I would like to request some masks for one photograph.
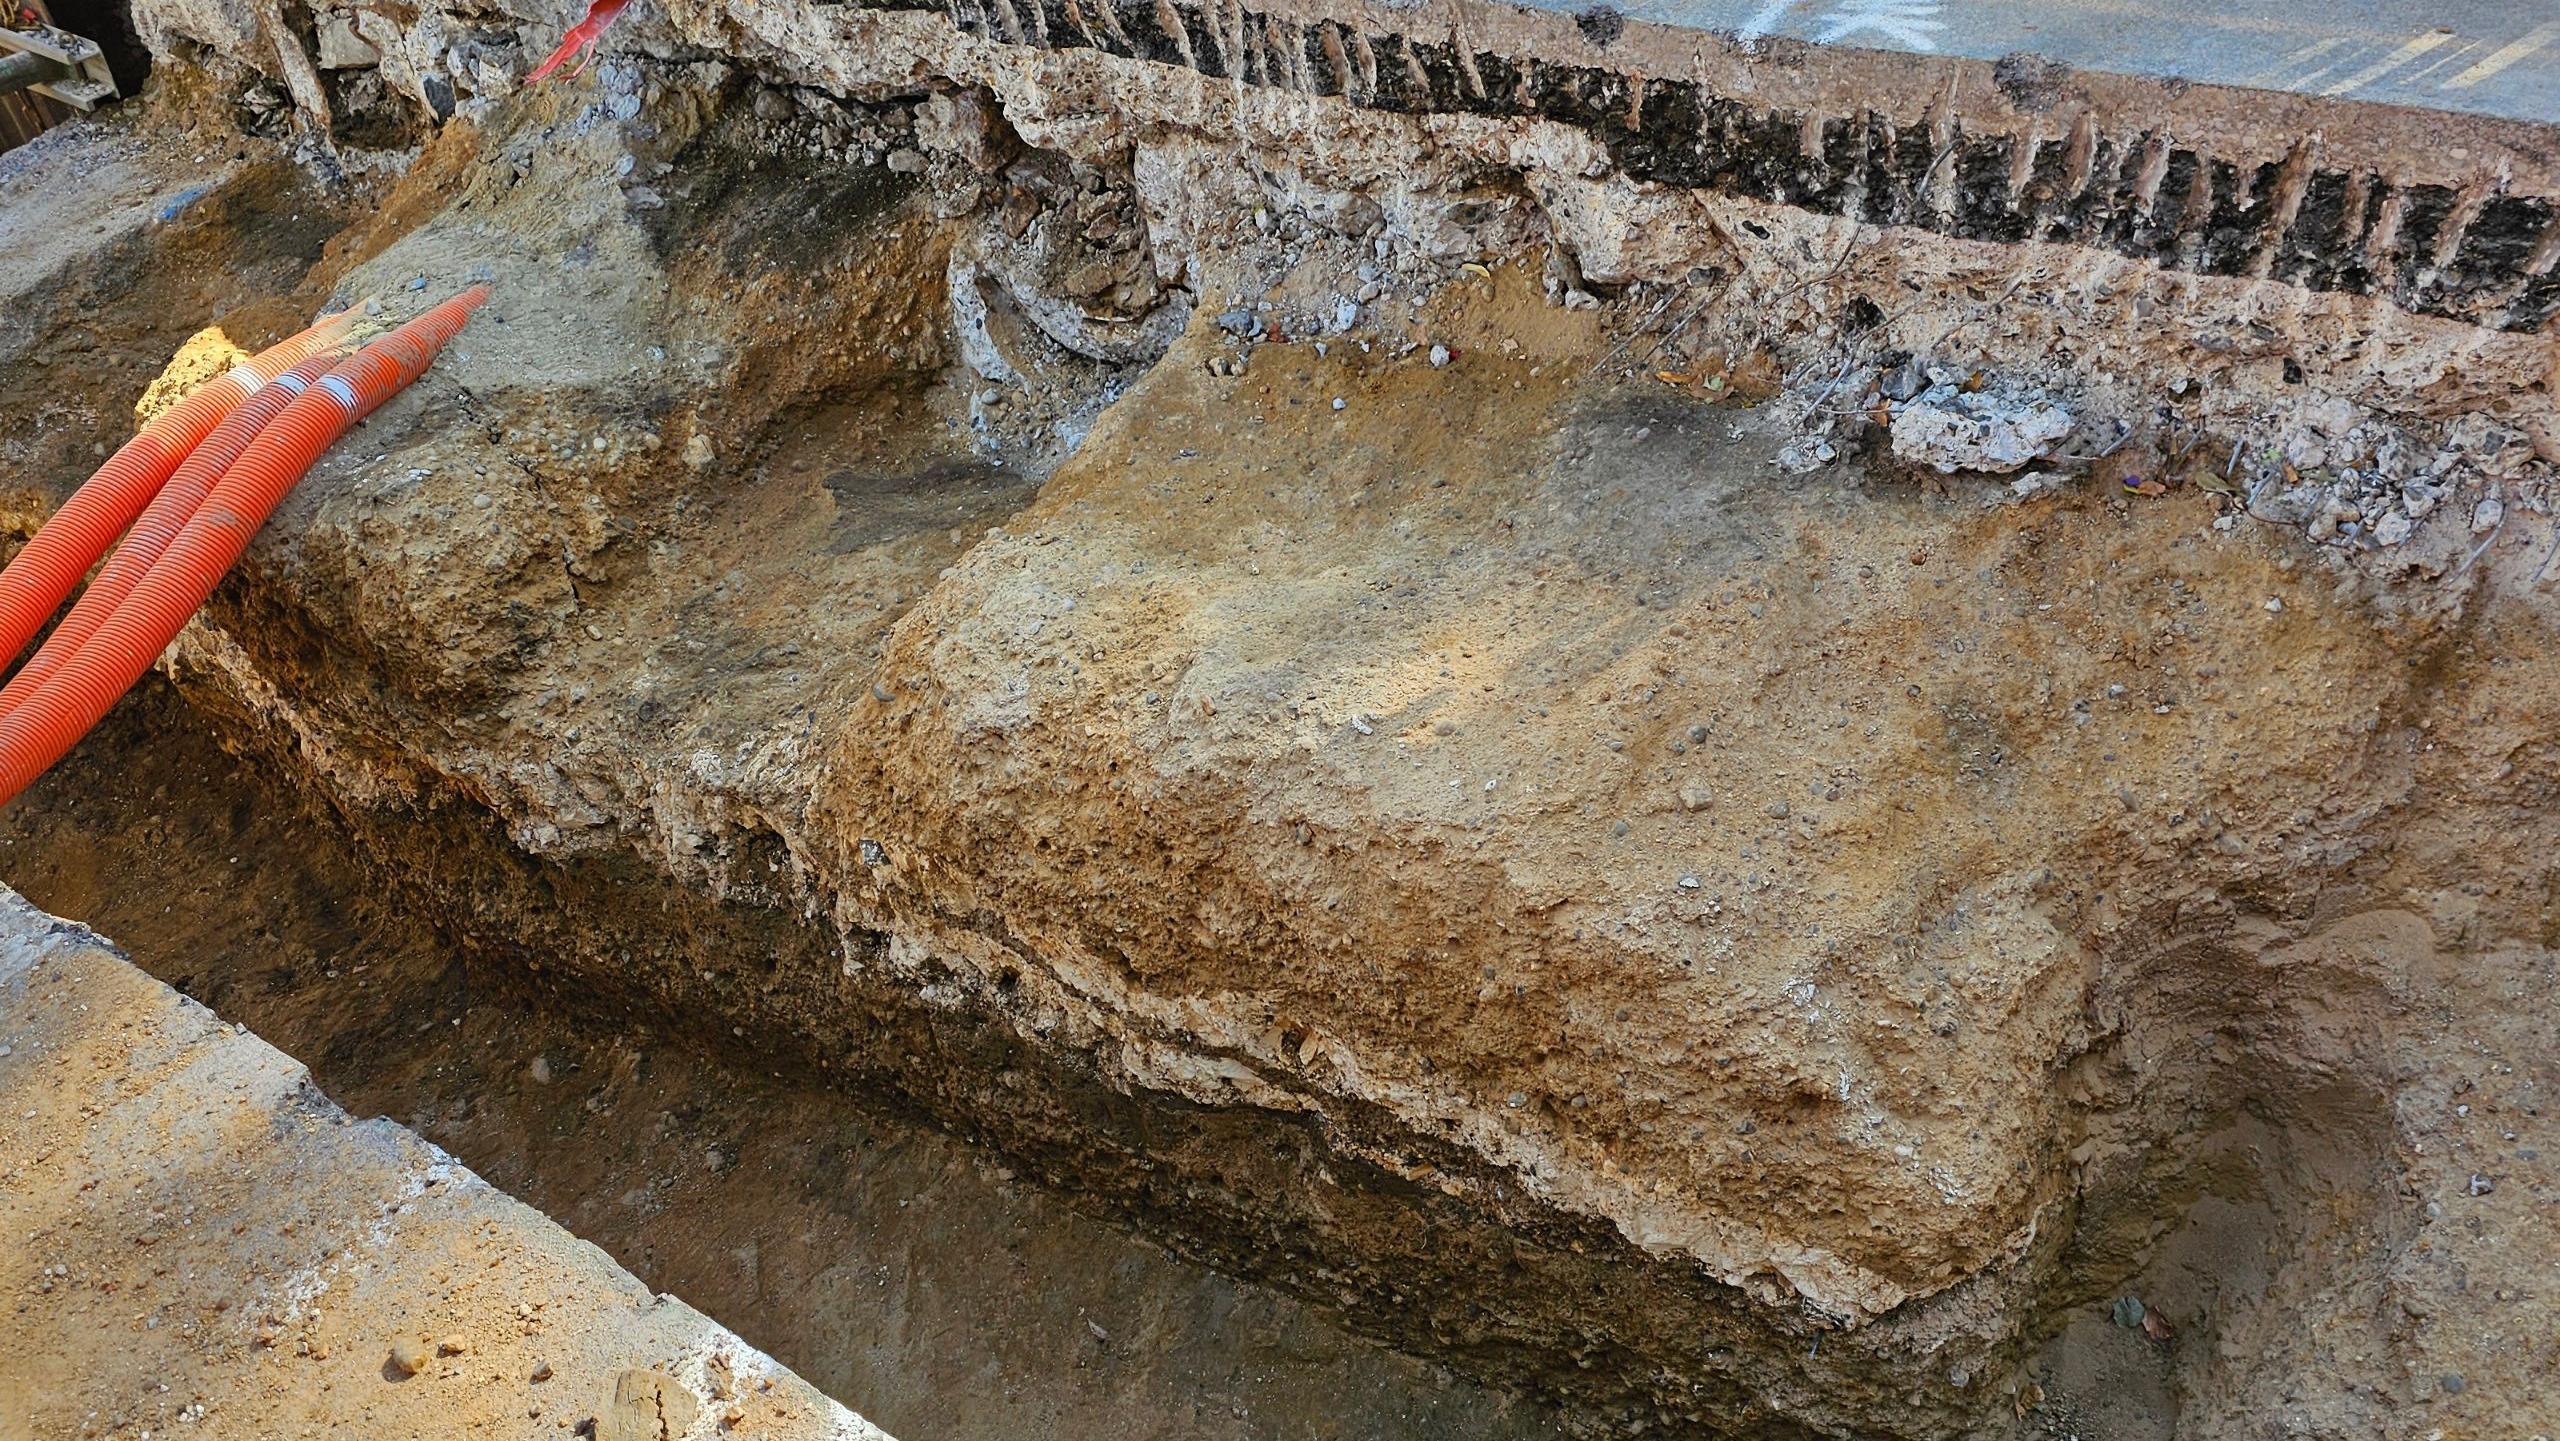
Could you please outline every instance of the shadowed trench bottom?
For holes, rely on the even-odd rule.
[[[258,763],[222,754],[175,691],[152,676],[81,747],[0,816],[0,875],[40,906],[94,926],[155,974],[308,1064],[322,1089],[355,1115],[387,1114],[606,1251],[646,1282],[710,1314],[905,1441],[1218,1437],[1384,1441],[1456,1436],[1502,1441],[1562,1434],[1552,1415],[1344,1333],[1319,1310],[1179,1260],[1014,1179],[998,1160],[936,1131],[857,1114],[821,1087],[754,1070],[626,1020],[529,1003],[470,966],[423,924],[386,906],[355,855]]]

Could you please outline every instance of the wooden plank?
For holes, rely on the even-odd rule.
[[[0,152],[23,144],[73,113],[69,108],[36,96],[20,94],[0,98]],[[0,0],[0,20],[13,29],[30,23],[52,25],[52,17],[43,0]]]

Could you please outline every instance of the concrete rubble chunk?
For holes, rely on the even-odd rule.
[[[324,70],[362,69],[378,66],[381,62],[380,52],[357,33],[353,17],[344,12],[330,11],[321,18],[317,31],[318,67]]]
[[[2015,398],[1987,389],[1968,393],[1955,383],[1940,382],[1893,411],[1890,429],[1892,450],[1896,458],[1946,474],[1962,472],[2012,473],[2045,456],[2073,426],[2073,415],[2055,403],[2038,397]]]
[[[611,1404],[597,1417],[595,1441],[678,1441],[689,1434],[702,1409],[700,1400],[664,1371],[634,1368],[623,1371],[616,1379]]]

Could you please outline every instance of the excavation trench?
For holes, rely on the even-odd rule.
[[[1566,17],[1501,20],[1475,57],[1417,48],[1402,98],[1357,58],[1401,35],[1253,14],[1252,73],[1209,71],[1178,5],[1133,55],[959,12],[673,4],[579,88],[512,89],[515,32],[444,12],[346,18],[376,61],[274,77],[228,69],[224,15],[168,6],[154,99],[11,157],[0,402],[24,530],[203,315],[251,343],[334,303],[492,285],[494,299],[431,374],[314,470],[141,699],[9,819],[9,879],[309,1062],[339,1101],[403,1119],[909,1440],[944,1435],[2260,1436],[2266,1415],[2314,1437],[2540,1420],[2546,1294],[2554,824],[2551,426],[2544,202],[2438,184],[2415,121],[2328,109],[2317,165],[2231,95],[2078,76],[2022,99],[1986,66],[1925,86],[1968,119],[1891,100],[1901,60],[1793,55],[1742,108],[1664,86],[1648,119],[1610,73],[1678,48],[1639,27],[1597,60]],[[2489,126],[2470,139],[2539,185],[2532,138]],[[1556,47],[1583,68],[1496,65],[1495,47]],[[1354,67],[1300,86],[1287,39]]]
[[[345,833],[265,761],[224,753],[174,690],[153,682],[88,747],[0,819],[0,871],[38,906],[85,919],[156,975],[307,1063],[324,1092],[354,1113],[395,1119],[607,1251],[651,1286],[682,1296],[899,1438],[1528,1437],[1563,1434],[1548,1412],[1353,1335],[1316,1307],[1184,1260],[1017,1178],[1002,1158],[877,1107],[855,1106],[826,1078],[680,1019],[634,1016],[605,1000],[525,983],[519,970],[489,966],[388,891]]]

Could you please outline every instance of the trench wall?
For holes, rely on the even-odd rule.
[[[2080,77],[2025,56],[1999,65],[1830,54],[1779,41],[1791,70],[1894,68],[1912,72],[1864,107],[1764,99],[1741,54],[1699,55],[1690,75],[1554,55],[1580,46],[1477,43],[1468,24],[1392,27],[1352,6],[1338,19],[1219,5],[1062,0],[854,0],[858,8],[938,13],[965,34],[1043,51],[1088,49],[1254,87],[1268,87],[1390,112],[1536,118],[1588,130],[1629,179],[1733,194],[1879,225],[1912,226],[1969,241],[2075,243],[2202,274],[2272,279],[2312,289],[2386,298],[2415,313],[2459,318],[2505,330],[2542,331],[2560,302],[2555,204],[2499,148],[2535,149],[2526,129],[2440,116],[2429,123],[2496,133],[2476,155],[2451,145],[2430,173],[2354,152],[2403,139],[2398,113],[2348,122],[2366,142],[2328,147],[2324,132],[2347,108],[2284,97],[2246,141],[2214,136],[2176,111],[2109,127]],[[2102,92],[2181,89],[2118,77],[2092,77]],[[2246,92],[2202,90],[2196,109],[2248,104]],[[1985,78],[2003,104],[1957,104]]]

